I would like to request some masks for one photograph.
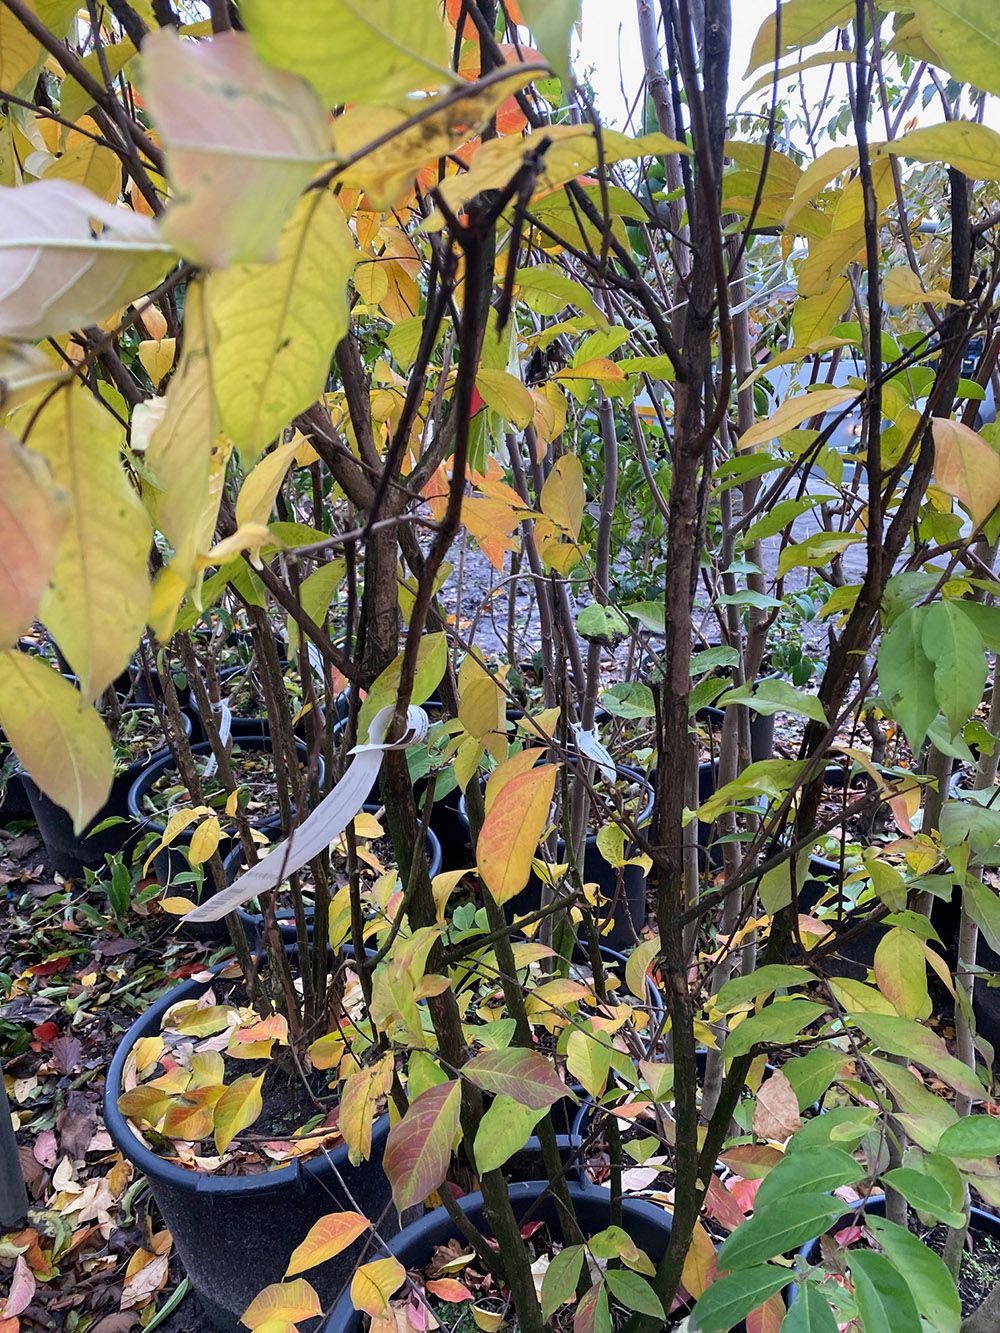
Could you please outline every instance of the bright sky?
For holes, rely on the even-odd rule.
[[[634,0],[583,0],[583,39],[576,62],[581,73],[589,66],[594,66],[593,81],[601,111],[608,120],[616,124],[624,124],[626,101],[622,93],[622,84],[633,99],[642,76],[642,64]],[[774,0],[733,0],[733,51],[730,77],[737,86],[747,64],[753,40],[766,14],[774,8]]]

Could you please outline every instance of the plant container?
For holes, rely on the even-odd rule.
[[[118,1108],[126,1059],[140,1038],[158,1036],[164,1013],[179,1001],[198,998],[213,982],[192,979],[169,991],[151,1006],[127,1031],[110,1064],[104,1095],[104,1120],[115,1145],[145,1177],[195,1292],[215,1328],[227,1333],[245,1332],[239,1318],[260,1290],[282,1279],[291,1254],[317,1220],[329,1213],[354,1209],[356,1199],[371,1218],[391,1228],[395,1217],[390,1204],[390,1187],[380,1164],[390,1123],[385,1115],[373,1125],[371,1160],[353,1167],[344,1144],[310,1157],[251,1175],[226,1177],[191,1171],[156,1154],[138,1137]],[[361,1260],[362,1242],[357,1242],[330,1262],[306,1275],[325,1304],[332,1304]]]
[[[104,866],[106,855],[119,855],[133,847],[140,835],[131,817],[129,794],[135,782],[150,765],[170,762],[169,750],[162,747],[148,757],[129,765],[114,778],[107,802],[80,835],[75,834],[70,815],[46,796],[27,772],[20,775],[50,863],[55,871],[68,878],[81,879],[86,868],[94,870]],[[126,707],[123,711],[155,712],[153,705],[135,704]],[[117,821],[108,828],[92,832],[110,818]],[[182,714],[186,732],[190,736],[191,720]]]
[[[403,1229],[380,1253],[392,1255],[408,1270],[419,1271],[428,1265],[436,1248],[458,1237],[457,1229],[444,1208],[438,1208]],[[662,1257],[669,1239],[671,1228],[671,1215],[654,1204],[627,1199],[623,1203],[621,1225],[630,1238],[656,1262]],[[508,1194],[517,1220],[545,1221],[559,1236],[557,1208],[546,1180],[511,1185]],[[610,1225],[610,1201],[606,1192],[570,1184],[569,1191],[575,1214],[585,1236],[593,1236]],[[344,1292],[324,1327],[324,1333],[362,1333],[364,1316],[353,1308],[349,1292]],[[458,1198],[458,1205],[477,1229],[490,1236],[482,1195],[477,1193]],[[363,1261],[376,1257],[369,1238],[369,1251]]]

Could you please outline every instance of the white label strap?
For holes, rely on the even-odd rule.
[[[422,708],[411,707],[408,711],[406,732],[398,742],[385,742],[384,737],[395,711],[395,705],[388,705],[377,712],[370,726],[368,743],[356,746],[351,752],[355,757],[339,783],[306,819],[282,842],[226,889],[215,895],[186,915],[185,921],[198,923],[218,920],[260,894],[274,888],[333,843],[361,810],[379,774],[385,751],[407,748],[424,740],[429,730],[429,718]]]
[[[228,743],[230,738],[232,725],[232,712],[226,700],[211,703],[211,711],[217,715],[219,739],[224,748]],[[217,761],[214,753],[206,764],[202,774],[205,778],[213,776],[217,769]]]

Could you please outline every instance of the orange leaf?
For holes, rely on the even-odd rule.
[[[347,1211],[325,1215],[313,1225],[306,1237],[292,1253],[285,1275],[289,1277],[316,1266],[339,1254],[354,1242],[371,1225],[369,1219],[356,1212]]]
[[[935,449],[935,481],[938,487],[964,504],[977,525],[985,521],[1000,502],[1000,456],[982,436],[964,424],[943,418],[934,418],[931,423]]]
[[[472,1299],[472,1293],[460,1282],[454,1279],[445,1277],[426,1282],[426,1290],[440,1299],[449,1303],[458,1303]]]
[[[502,905],[522,891],[527,884],[535,851],[548,823],[557,772],[557,765],[541,765],[509,782],[496,796],[483,824],[477,846],[477,867],[487,889],[498,904]]]
[[[696,1222],[691,1243],[684,1262],[681,1281],[684,1288],[692,1298],[698,1299],[710,1285],[714,1277],[717,1265],[717,1257],[714,1242],[701,1222]]]

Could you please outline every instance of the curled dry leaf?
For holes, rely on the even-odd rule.
[[[754,1132],[769,1141],[783,1143],[802,1125],[796,1094],[784,1074],[777,1072],[762,1084],[758,1092],[752,1123]]]

